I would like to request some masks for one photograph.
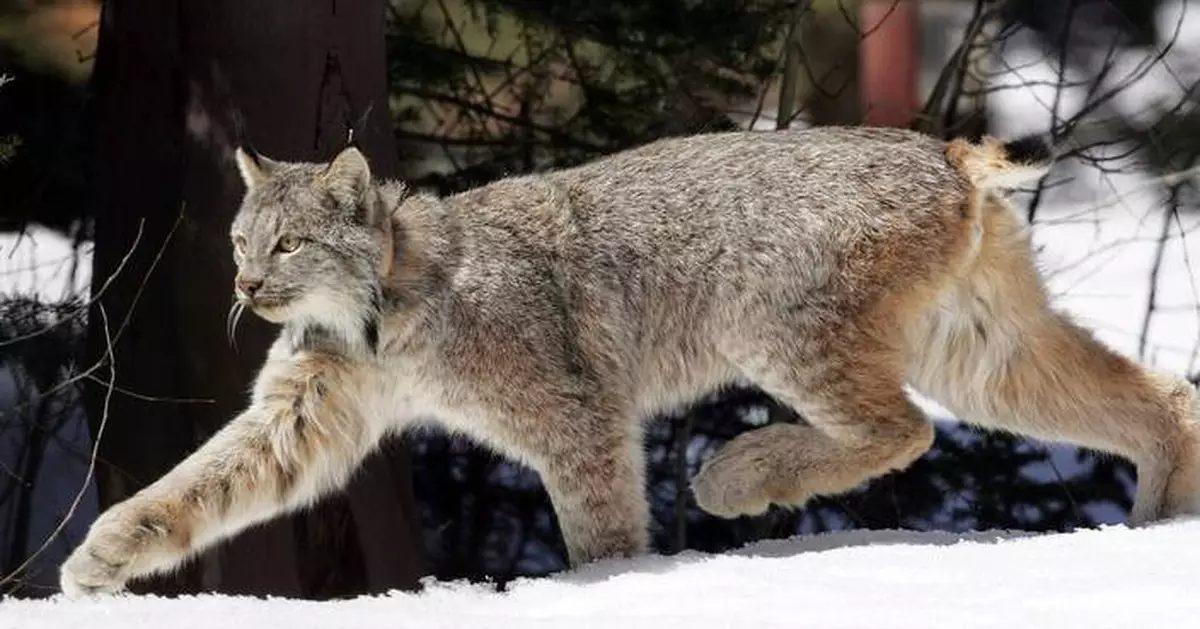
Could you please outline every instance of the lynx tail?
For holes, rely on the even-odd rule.
[[[1006,142],[987,136],[978,144],[973,144],[966,140],[957,139],[947,143],[946,156],[949,162],[958,169],[980,190],[1004,190],[1018,187],[1023,184],[1039,178],[1047,172],[1053,160],[1050,145],[1037,135]]]

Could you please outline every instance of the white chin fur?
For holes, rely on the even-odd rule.
[[[283,306],[275,307],[251,307],[256,315],[267,321],[278,324],[318,325],[340,336],[353,344],[362,340],[362,326],[363,318],[361,309],[347,303],[347,299],[323,287],[309,292]]]
[[[295,317],[294,308],[286,307],[265,307],[249,306],[256,315],[269,322],[279,324],[285,323]]]
[[[293,322],[318,323],[329,325],[325,320],[330,318],[331,314],[344,309],[336,300],[332,299],[325,289],[319,289],[307,293],[279,305],[270,306],[257,304],[247,304],[255,314],[267,321],[278,324]]]
[[[291,310],[289,319],[319,325],[334,332],[351,341],[357,341],[362,335],[362,326],[363,318],[361,308],[356,308],[351,304],[347,303],[347,299],[326,289],[318,289],[303,296]]]

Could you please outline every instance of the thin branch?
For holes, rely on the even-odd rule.
[[[963,37],[948,63],[944,65],[918,117],[918,121],[924,121],[927,132],[935,133],[941,131],[931,128],[930,122],[941,118],[938,114],[943,108],[952,109],[958,98],[958,92],[962,87],[962,80],[955,81],[955,76],[960,76],[965,70],[968,58],[978,35],[982,32],[984,24],[994,15],[991,11],[984,11],[985,0],[977,0]],[[949,87],[952,83],[957,86],[955,91],[950,93],[949,105],[943,103],[947,100]]]
[[[217,400],[209,398],[181,398],[152,396],[138,393],[134,391],[117,386],[110,381],[105,380],[90,373],[87,373],[85,378],[102,386],[111,388],[117,393],[136,399],[143,401],[159,403],[192,404],[213,404]]]
[[[1172,214],[1181,235],[1181,248],[1185,268],[1188,274],[1189,287],[1193,300],[1191,307],[1197,326],[1197,336],[1187,363],[1186,371],[1190,373],[1193,369],[1197,358],[1200,353],[1200,295],[1197,288],[1196,277],[1194,273],[1186,235],[1187,233],[1178,211]]]
[[[1163,217],[1162,229],[1156,243],[1155,252],[1148,280],[1149,291],[1146,311],[1141,332],[1139,337],[1138,354],[1144,361],[1147,357],[1146,353],[1150,329],[1153,322],[1158,294],[1158,285],[1172,222],[1171,218],[1178,210],[1178,187],[1173,187],[1167,216]]]
[[[111,398],[113,387],[106,388],[102,409],[102,413],[93,443],[92,453],[84,479],[74,497],[66,512],[54,529],[47,536],[36,551],[29,556],[7,575],[0,578],[0,587],[16,581],[46,550],[61,533],[76,511],[93,479],[97,457],[101,441],[107,425]],[[116,371],[112,337],[109,333],[109,324],[105,309],[100,305],[98,310],[102,320],[102,328],[105,332],[106,348],[106,357],[110,370],[109,382],[115,380]]]
[[[76,317],[86,314],[92,304],[99,303],[99,299],[108,289],[115,279],[119,276],[134,253],[139,244],[143,233],[144,219],[139,219],[138,226],[133,243],[118,264],[116,269],[105,281],[93,296],[72,314],[57,321],[51,325],[34,332],[0,342],[0,348],[16,344],[45,334],[56,327],[64,324]]]

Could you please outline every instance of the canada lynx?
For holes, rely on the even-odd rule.
[[[796,132],[740,132],[664,140],[557,173],[516,177],[441,200],[373,179],[362,153],[350,147],[328,164],[280,163],[239,150],[235,157],[249,191],[232,226],[238,302],[284,327],[257,379],[248,409],[164,477],[101,515],[62,570],[62,589],[69,594],[119,590],[131,578],[169,569],[199,549],[341,486],[379,439],[425,419],[474,438],[540,473],[555,508],[572,564],[647,551],[648,509],[643,486],[642,421],[727,384],[753,384],[799,412],[805,423],[770,425],[743,433],[704,464],[692,487],[704,510],[723,517],[761,513],[771,504],[800,506],[813,495],[841,493],[871,478],[907,466],[930,446],[934,430],[903,390],[906,382],[974,424],[1083,445],[1127,457],[1139,467],[1134,522],[1200,510],[1198,395],[1184,380],[1150,372],[1098,344],[1090,334],[1051,310],[1034,266],[1026,227],[998,191],[1042,173],[1001,142],[941,141],[905,130],[823,128]]]

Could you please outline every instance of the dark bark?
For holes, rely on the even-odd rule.
[[[104,5],[94,84],[97,127],[98,177],[93,295],[98,293],[129,250],[142,223],[140,242],[125,268],[99,300],[109,319],[119,387],[161,398],[202,398],[211,403],[148,402],[115,393],[109,406],[97,479],[103,506],[114,503],[157,478],[244,407],[249,386],[275,330],[269,325],[246,316],[234,351],[226,341],[224,327],[234,271],[227,233],[243,190],[232,161],[232,149],[242,140],[275,159],[316,161],[327,159],[345,144],[348,125],[380,176],[396,176],[398,165],[388,112],[383,35],[383,8],[380,3],[303,0],[244,1],[108,0]],[[150,588],[165,592],[202,589],[236,593],[323,597],[414,586],[422,571],[405,447],[393,443],[370,461],[345,493],[325,501],[318,508],[244,533],[171,583],[161,579]],[[105,356],[105,337],[98,309],[93,307],[88,346],[93,360]],[[102,388],[89,391],[89,414],[95,434],[104,418]],[[161,246],[163,256],[152,273],[148,273]]]

